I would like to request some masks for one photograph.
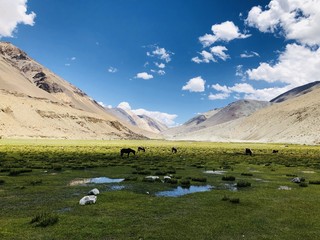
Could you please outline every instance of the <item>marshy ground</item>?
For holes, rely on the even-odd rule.
[[[98,141],[0,140],[0,239],[317,239],[320,234],[320,151],[318,146],[271,144],[174,142],[160,141]],[[98,188],[100,193],[95,204],[80,206],[78,201],[93,188]],[[140,145],[146,148],[146,152],[137,152],[135,156],[120,158],[120,149],[129,147],[136,150]],[[246,147],[253,150],[253,156],[243,154]],[[294,184],[291,180],[298,176],[302,182]],[[179,150],[175,154],[170,151],[174,145]],[[159,179],[145,178],[156,175]],[[200,190],[190,194],[193,189]],[[115,181],[104,181],[108,179]]]

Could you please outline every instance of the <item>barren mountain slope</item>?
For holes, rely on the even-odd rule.
[[[9,43],[0,42],[0,136],[5,137],[37,137],[56,138],[89,139],[94,138],[101,139],[124,138],[144,138],[141,134],[136,133],[127,125],[122,123],[115,117],[108,113],[98,104],[79,89],[62,79],[30,58],[22,51]]]
[[[298,143],[302,144],[305,143],[309,144],[320,143],[320,87],[305,94],[271,106],[262,109],[247,117],[240,118],[236,120],[221,124],[195,132],[189,133],[175,137],[174,139],[179,140],[217,141],[241,141],[264,142],[275,142]]]
[[[156,120],[152,118],[145,115],[137,115],[133,112],[131,110],[119,108],[112,108],[107,110],[111,112],[111,113],[124,121],[128,122],[129,124],[137,127],[146,131],[148,131],[154,133],[159,133],[162,131],[166,130],[168,127]]]
[[[204,132],[208,128],[227,122],[236,120],[236,119],[251,115],[251,114],[260,109],[271,105],[270,103],[265,101],[247,100],[239,100],[232,103],[223,108],[219,109],[212,110],[203,114],[197,116],[188,121],[181,126],[167,130],[163,134],[167,137],[177,136],[187,134],[191,132],[198,131],[202,129]]]

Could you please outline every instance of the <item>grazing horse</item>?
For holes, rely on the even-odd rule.
[[[245,155],[250,155],[250,157],[253,153],[251,149],[250,148],[246,148],[245,151]]]
[[[273,150],[272,153],[278,153],[280,151],[276,150]]]
[[[177,148],[173,147],[172,148],[172,153],[177,153]]]
[[[127,154],[127,157],[129,157],[129,154],[132,153],[133,153],[134,156],[135,154],[135,150],[134,150],[130,148],[123,148],[122,150],[121,148],[120,154],[122,158],[123,154]]]
[[[142,151],[145,152],[145,148],[140,146],[138,148],[138,152]]]

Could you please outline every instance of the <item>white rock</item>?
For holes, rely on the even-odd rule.
[[[100,194],[100,191],[96,188],[93,189],[88,192],[88,195],[96,195]]]
[[[93,204],[96,203],[97,197],[98,196],[92,195],[87,195],[89,196],[84,196],[79,202],[80,206],[81,205]]]

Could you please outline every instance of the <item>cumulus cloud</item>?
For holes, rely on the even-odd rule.
[[[146,80],[152,79],[153,77],[153,75],[149,74],[146,72],[140,72],[142,73],[138,73],[135,77],[136,78],[140,78]]]
[[[225,60],[230,57],[224,52],[228,50],[226,47],[222,46],[215,46],[211,48],[210,47],[210,52],[204,50],[200,52],[199,51],[200,57],[198,56],[191,59],[191,61],[192,61],[199,64],[200,63],[205,63],[216,62],[218,61],[214,58],[216,57],[221,59],[225,61]]]
[[[137,115],[145,115],[154,119],[166,125],[167,126],[175,126],[176,124],[174,120],[179,116],[175,114],[170,114],[162,112],[156,111],[150,111],[142,108],[136,109],[132,109],[129,103],[127,102],[121,102],[118,106],[118,108],[121,108],[125,110],[129,110],[136,114]]]
[[[182,88],[182,90],[189,90],[191,92],[204,92],[205,88],[205,80],[203,80],[201,76],[200,76],[193,78],[188,81]]]
[[[220,93],[214,94],[210,93],[208,97],[209,100],[222,100],[227,98],[231,95],[230,94],[226,93]]]
[[[157,67],[162,69],[165,68],[166,65],[163,63],[161,63],[155,62],[155,64]]]
[[[211,100],[224,99],[225,99],[231,96],[231,94],[235,94],[234,98],[238,99],[241,98],[250,99],[265,101],[269,101],[275,97],[291,89],[292,88],[288,85],[289,86],[279,87],[274,87],[268,88],[256,89],[251,85],[247,83],[236,83],[236,84],[230,87],[224,85],[216,84],[212,85],[212,88],[219,92],[220,93],[213,94],[211,93],[208,98]]]
[[[227,21],[220,24],[218,24],[212,25],[211,29],[213,34],[206,34],[203,36],[199,37],[199,40],[204,47],[207,47],[218,41],[221,41],[228,42],[235,39],[241,39],[245,38],[250,37],[250,35],[244,34],[239,31],[239,29],[234,23],[230,21]]]
[[[131,111],[138,115],[145,115],[154,119],[155,119],[160,122],[166,125],[167,126],[175,126],[176,124],[174,120],[176,119],[178,115],[174,114],[170,114],[157,111],[149,111],[145,109],[141,109],[142,108],[134,110]]]
[[[296,40],[300,43],[312,46],[316,45],[320,45],[320,24],[319,26],[320,18],[320,0],[271,0],[269,4],[265,8],[258,6],[253,7],[249,12],[246,21],[247,25],[257,28],[262,32],[280,33],[284,35],[286,39]]]
[[[210,49],[211,53],[215,56],[225,61],[228,57],[229,59],[229,55],[228,55],[224,52],[228,50],[225,46],[215,46],[211,48]]]
[[[259,67],[252,69],[247,70],[246,72],[250,80],[262,80],[271,83],[278,81],[289,85],[292,87],[294,87],[318,80],[320,79],[320,47],[316,50],[303,46],[296,44],[288,44],[284,52],[280,54],[279,58],[275,64],[266,63],[264,62],[260,63]]]
[[[147,56],[151,57],[155,57],[161,60],[163,60],[167,63],[169,63],[171,60],[172,55],[174,55],[174,53],[170,51],[156,45],[153,45],[150,47],[154,49],[150,52],[146,52]]]
[[[36,15],[34,12],[32,12],[28,14],[27,11],[27,0],[0,0],[0,6],[1,4],[0,13],[0,38],[3,37],[13,37],[14,32],[18,31],[17,30],[17,25],[19,24],[23,24],[33,26],[34,24],[34,19]]]
[[[111,73],[115,73],[119,70],[116,68],[111,66],[108,68],[108,72]]]
[[[252,52],[244,51],[244,53],[240,54],[241,59],[242,58],[246,58],[259,57],[260,56],[257,52],[251,51]]]
[[[117,108],[120,108],[126,110],[131,110],[131,107],[129,103],[127,102],[122,102],[118,104]]]

